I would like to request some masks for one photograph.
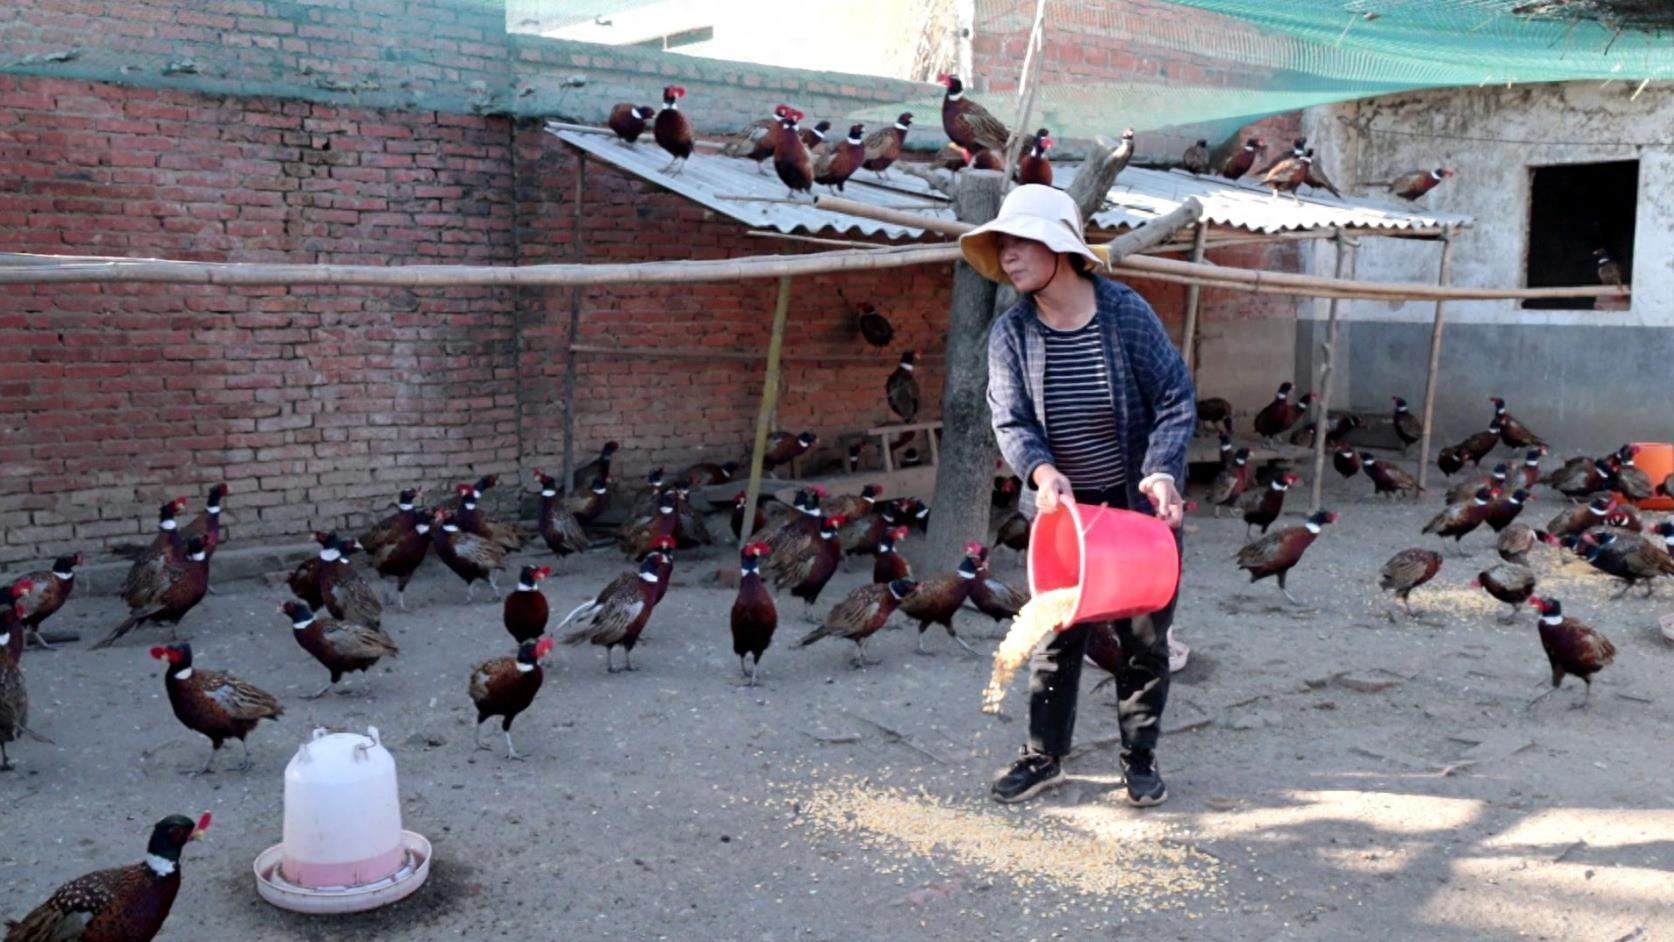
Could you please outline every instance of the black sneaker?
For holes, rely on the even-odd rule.
[[[1151,751],[1135,750],[1121,756],[1121,763],[1126,785],[1128,802],[1137,807],[1147,807],[1160,804],[1167,799],[1166,787],[1156,768],[1154,755]]]
[[[1067,778],[1058,759],[1046,754],[1032,751],[1025,747],[1020,758],[1002,775],[996,779],[991,788],[991,796],[997,801],[1004,803],[1016,803],[1028,800],[1046,790],[1063,784]]]

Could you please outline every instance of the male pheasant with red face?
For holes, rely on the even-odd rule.
[[[510,734],[514,720],[531,705],[544,680],[544,672],[540,663],[553,647],[553,638],[542,638],[521,643],[516,657],[503,657],[486,661],[473,668],[468,685],[468,692],[478,712],[473,740],[479,749],[489,749],[480,739],[481,725],[491,717],[501,716],[508,758],[518,760],[524,758],[516,752]]]
[[[151,648],[152,658],[165,661],[165,689],[174,713],[181,724],[211,740],[212,750],[209,760],[199,774],[211,773],[215,758],[225,739],[237,739],[243,748],[244,762],[239,769],[247,770],[252,764],[245,738],[262,719],[276,719],[285,713],[278,700],[270,694],[229,674],[195,668],[191,646],[185,642]]]
[[[1421,531],[1426,534],[1433,533],[1443,540],[1452,537],[1457,548],[1465,536],[1477,529],[1485,520],[1493,502],[1499,494],[1487,488],[1479,488],[1474,497],[1468,501],[1450,505],[1430,520]]]
[[[24,578],[9,586],[0,586],[0,772],[12,768],[5,746],[26,734],[37,740],[48,741],[28,727],[28,696],[20,662],[24,649],[23,627],[21,613],[23,602],[32,591],[32,580]]]
[[[636,573],[623,573],[606,586],[594,599],[576,607],[558,624],[560,629],[574,620],[582,626],[564,636],[563,641],[570,645],[589,643],[607,647],[607,672],[614,673],[618,670],[611,661],[614,648],[621,645],[625,652],[624,671],[632,671],[631,652],[660,597],[658,567],[661,555],[653,553],[645,557]]]
[[[498,592],[495,575],[504,564],[507,553],[505,547],[461,529],[450,510],[442,509],[434,512],[431,535],[437,558],[467,584],[466,602],[472,601],[476,581],[487,581],[494,592]]]
[[[916,584],[908,580],[899,580],[888,585],[866,584],[854,590],[827,613],[820,626],[799,640],[798,647],[806,646],[826,637],[850,639],[857,645],[856,658],[852,666],[859,668],[871,663],[865,656],[865,642],[881,628],[902,600],[916,588]]]
[[[202,537],[192,536],[181,549],[180,555],[166,554],[155,559],[152,568],[143,571],[132,591],[123,597],[130,609],[129,615],[92,647],[107,648],[133,628],[148,621],[171,625],[171,637],[174,626],[202,600],[208,589],[209,569],[207,549]]]
[[[740,551],[740,576],[739,589],[730,613],[733,650],[739,659],[741,672],[748,676],[748,686],[757,686],[760,658],[770,644],[777,625],[777,610],[772,596],[763,582],[760,572],[761,559],[767,554],[767,546],[759,541],[748,544]],[[752,658],[747,666],[746,657]]]
[[[423,489],[409,488],[401,491],[397,500],[397,512],[385,518],[355,539],[367,554],[370,563],[379,576],[397,578],[396,600],[401,610],[406,611],[404,590],[430,551],[432,518],[429,512],[415,505]]]
[[[544,635],[549,617],[549,603],[539,584],[553,572],[550,567],[525,566],[521,570],[517,584],[513,591],[507,594],[503,606],[503,624],[516,643],[536,639]]]
[[[966,602],[976,579],[983,547],[980,543],[966,543],[965,556],[954,573],[937,576],[920,581],[911,594],[901,600],[898,607],[903,615],[918,622],[917,653],[928,654],[923,643],[924,634],[930,624],[940,624],[954,641],[970,655],[979,656],[975,650],[957,634],[952,623],[954,615]]]
[[[970,602],[979,611],[993,619],[996,624],[1015,617],[1031,596],[1025,589],[1011,586],[993,576],[989,566],[989,549],[983,546],[978,555],[980,563],[970,594]]]
[[[1536,698],[1536,702],[1558,689],[1564,677],[1569,674],[1580,678],[1586,686],[1585,698],[1574,707],[1583,708],[1590,702],[1591,677],[1613,662],[1617,650],[1608,638],[1586,624],[1565,616],[1559,600],[1534,596],[1528,602],[1540,612],[1538,630],[1552,673],[1551,688]]]
[[[911,578],[911,567],[909,562],[900,551],[900,543],[908,535],[908,528],[901,526],[888,530],[878,544],[874,561],[872,582],[882,584],[886,584],[895,580]]]
[[[24,600],[21,610],[22,625],[28,636],[27,640],[47,649],[53,647],[41,636],[40,627],[45,621],[61,609],[68,600],[74,588],[75,569],[85,563],[85,554],[79,553],[59,555],[49,570],[28,573],[24,578],[32,585],[32,590]]]
[[[686,89],[679,86],[666,86],[663,91],[663,106],[653,119],[653,133],[655,142],[672,156],[671,162],[658,172],[676,175],[683,171],[685,162],[695,150],[691,126],[678,107],[679,100],[686,95]]]
[[[334,687],[346,673],[369,671],[382,657],[399,655],[399,648],[392,638],[379,629],[362,624],[342,621],[317,614],[303,602],[290,601],[282,604],[279,609],[290,620],[293,636],[300,646],[330,672],[329,682],[317,692],[304,699],[318,699]]]
[[[985,149],[1003,153],[1011,134],[1002,122],[981,105],[967,98],[962,80],[958,76],[940,75],[937,81],[946,88],[942,106],[942,118],[944,131],[953,143],[974,153]]]
[[[383,607],[378,595],[351,561],[350,554],[359,549],[358,543],[351,539],[341,544],[341,555],[334,563],[320,567],[319,590],[325,606],[334,617],[381,630]]]
[[[1287,574],[1301,559],[1325,526],[1338,521],[1338,514],[1322,509],[1310,516],[1302,526],[1285,528],[1262,537],[1242,548],[1236,556],[1238,568],[1248,570],[1251,583],[1275,575],[1278,586],[1288,601],[1299,607],[1303,605],[1286,587]]]
[[[182,815],[171,815],[154,824],[143,862],[92,872],[60,886],[47,900],[18,921],[9,922],[4,942],[149,942],[156,937],[170,914],[181,884],[180,857],[186,844],[198,838],[211,826],[211,816],[207,811],[195,822]]]

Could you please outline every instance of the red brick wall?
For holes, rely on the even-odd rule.
[[[562,357],[569,316],[568,290],[279,288],[47,285],[0,287],[0,563],[132,540],[148,532],[156,503],[182,493],[197,497],[214,480],[229,480],[228,537],[255,541],[352,524],[409,481],[439,488],[468,475],[557,465],[563,448]],[[574,158],[550,136],[496,117],[342,109],[308,102],[198,95],[64,80],[0,76],[0,248],[35,252],[284,262],[516,264],[570,258]],[[778,423],[835,437],[888,419],[881,389],[900,349],[939,350],[950,284],[945,270],[919,269],[796,282]],[[578,451],[619,439],[624,471],[741,454],[751,435],[764,364],[753,361],[582,356],[578,376]],[[580,338],[596,344],[765,349],[775,283],[588,289]],[[759,238],[683,199],[596,164],[590,167],[584,235],[588,260],[706,259],[804,249]],[[872,352],[852,331],[838,290],[885,309],[899,331],[892,350]],[[939,358],[920,371],[930,418],[940,402]]]
[[[0,288],[0,515],[7,521],[0,560],[9,561],[132,538],[150,530],[153,506],[169,495],[198,495],[215,479],[231,482],[227,524],[234,539],[279,537],[342,524],[410,480],[516,467],[513,301],[506,292],[486,289],[423,290],[47,285]],[[440,261],[499,265],[514,261],[508,121],[446,114],[355,111],[304,102],[204,96],[80,82],[0,76],[0,224],[5,248],[41,252],[300,262]]]
[[[1264,35],[1243,21],[1161,0],[1122,0],[1113,4],[1084,0],[1050,0],[1044,23],[1042,72],[1049,95],[1052,86],[1110,82],[1114,80],[1192,86],[1260,87],[1260,70],[1245,64],[1220,60],[1203,51],[1239,42],[1258,43]],[[1034,0],[977,0],[972,41],[973,68],[980,89],[993,93],[1015,92],[1035,8]]]
[[[1198,51],[1238,40],[1257,42],[1261,34],[1243,21],[1159,0],[1132,0],[1103,4],[1074,0],[1054,0],[1048,5],[1042,55],[1043,95],[1050,99],[1056,88],[1125,83],[1190,86],[1260,87],[1260,72],[1247,65],[1231,65]],[[972,41],[973,71],[984,96],[1014,95],[1035,7],[1032,0],[978,0]],[[1237,330],[1236,322],[1257,319],[1295,319],[1298,300],[1287,296],[1205,288],[1200,303],[1200,330],[1226,333]],[[1209,260],[1218,264],[1282,271],[1301,271],[1301,254],[1294,242],[1232,247],[1209,252]],[[1152,303],[1178,343],[1183,331],[1185,286],[1135,280],[1132,285]],[[1177,155],[1202,132],[1189,126],[1190,114],[1179,116],[1179,127],[1138,130],[1138,154]],[[1301,131],[1300,111],[1262,118],[1239,130],[1237,137],[1262,136],[1274,147],[1284,147]],[[1226,393],[1217,386],[1216,364],[1207,363],[1199,378],[1206,395]],[[1291,363],[1271,365],[1274,377],[1289,374]],[[1257,385],[1264,390],[1269,384],[1264,376]]]
[[[948,268],[916,268],[795,279],[788,320],[777,425],[790,430],[812,429],[833,444],[839,435],[895,420],[884,403],[883,386],[901,351],[912,348],[932,354],[918,372],[924,396],[923,418],[939,415],[942,347],[951,288]],[[742,457],[752,436],[764,372],[764,361],[582,355],[579,359],[576,399],[578,454],[614,438],[625,447],[618,461],[626,474],[707,455],[718,460]],[[594,345],[763,350],[768,346],[777,281],[682,285],[612,286],[585,290],[579,342]],[[723,258],[820,249],[745,235],[745,228],[697,204],[594,161],[588,163],[582,232],[586,262]],[[522,435],[530,461],[557,464],[562,451],[562,353],[568,331],[570,290],[525,291],[522,369],[525,385]],[[519,251],[524,264],[571,260],[575,161],[573,151],[533,127],[518,136]],[[887,351],[871,348],[853,331],[846,297],[852,302],[871,301],[889,316],[897,332]]]

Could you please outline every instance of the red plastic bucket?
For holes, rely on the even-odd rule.
[[[1674,471],[1674,444],[1664,443],[1637,442],[1631,445],[1638,450],[1635,456],[1635,465],[1648,476],[1653,487],[1662,484]],[[1674,510],[1674,500],[1659,494],[1636,503],[1642,509],[1663,511]]]
[[[1032,526],[1027,562],[1030,590],[1035,596],[1054,589],[1080,588],[1075,614],[1062,628],[1077,623],[1125,618],[1162,610],[1176,593],[1180,566],[1177,546],[1170,528],[1155,516],[1095,505],[1079,505],[1066,498],[1057,512],[1038,514]]]

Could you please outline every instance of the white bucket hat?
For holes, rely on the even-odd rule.
[[[998,235],[1003,233],[1040,242],[1056,253],[1068,253],[1084,257],[1096,268],[1104,268],[1107,261],[1084,241],[1082,216],[1075,202],[1064,192],[1047,185],[1027,184],[1015,188],[1004,200],[996,218],[962,235],[959,241],[965,260],[988,280],[1003,283],[1010,283],[999,263]]]

